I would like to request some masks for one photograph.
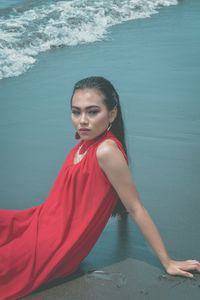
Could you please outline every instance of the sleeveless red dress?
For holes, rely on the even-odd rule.
[[[94,245],[104,228],[115,206],[117,197],[116,193],[107,178],[102,171],[98,163],[96,156],[96,150],[100,143],[106,139],[110,139],[114,140],[126,158],[123,146],[111,132],[107,132],[97,140],[90,146],[86,154],[79,163],[74,164],[74,156],[82,142],[75,146],[71,151],[64,162],[52,187],[48,196],[41,205],[31,208],[23,210],[0,210],[0,300],[16,300],[26,295],[37,288],[43,283],[57,278],[65,276],[75,271]]]

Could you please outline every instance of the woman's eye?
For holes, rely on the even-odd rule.
[[[80,115],[80,112],[78,111],[73,111],[72,109],[72,114],[76,116]]]
[[[91,110],[93,111],[89,111],[88,114],[91,115],[95,115],[100,111],[96,110]]]

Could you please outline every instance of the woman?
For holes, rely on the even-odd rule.
[[[188,271],[195,270],[200,272],[200,264],[197,260],[175,261],[170,258],[166,250],[159,234],[150,216],[140,201],[128,168],[123,123],[118,94],[110,82],[102,77],[90,77],[80,81],[75,85],[71,99],[72,121],[76,130],[76,137],[82,140],[70,151],[45,202],[38,206],[22,211],[5,210],[0,212],[0,283],[1,299],[18,299],[34,290],[43,283],[69,274],[75,271],[96,242],[111,215],[122,214],[127,211],[138,225],[144,236],[150,244],[166,270],[170,274],[190,277],[194,276]]]

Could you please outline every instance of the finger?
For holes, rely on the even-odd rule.
[[[178,275],[181,276],[189,278],[193,278],[194,277],[193,274],[185,271],[180,271]]]
[[[200,262],[196,260],[193,260],[189,259],[191,260],[186,260],[186,262],[193,263],[195,263],[200,264]]]
[[[180,267],[183,268],[183,269],[188,271],[191,270],[195,270],[200,272],[200,264],[198,263],[199,264],[195,263],[191,263],[189,264],[185,264]]]

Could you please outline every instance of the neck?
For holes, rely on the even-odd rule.
[[[82,154],[87,151],[89,147],[90,147],[94,144],[103,136],[107,134],[107,130],[98,136],[92,139],[88,140],[82,140],[81,149],[80,147],[79,153]]]

